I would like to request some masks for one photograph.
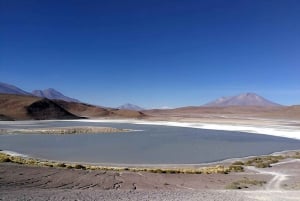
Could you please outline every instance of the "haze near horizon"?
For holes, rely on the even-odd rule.
[[[0,81],[16,85],[27,91],[49,88],[54,88],[69,96],[90,103],[101,105],[116,107],[125,103],[132,103],[146,108],[173,107],[192,105],[201,105],[221,96],[229,96],[247,92],[254,92],[282,104],[291,105],[300,103],[300,56],[300,2],[295,0],[254,1],[226,1],[222,0],[206,1],[107,1],[72,1],[0,0],[0,22],[1,28],[0,37],[1,41],[0,52]]]

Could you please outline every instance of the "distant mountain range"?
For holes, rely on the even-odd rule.
[[[237,106],[255,106],[270,107],[281,106],[280,104],[276,103],[275,103],[260,96],[254,93],[244,93],[235,96],[227,97],[222,97],[215,100],[204,105],[204,106],[209,107],[218,107]]]
[[[35,96],[22,95],[10,94],[5,94],[1,93],[0,96],[0,121],[7,120],[5,121],[16,120],[32,120],[30,119],[38,120],[61,119],[69,119],[92,118],[97,118],[101,117],[110,118],[143,118],[146,116],[143,112],[109,108],[105,108],[87,104],[83,103],[73,102],[69,102],[62,100],[52,100]]]
[[[91,118],[105,117],[114,118],[142,118],[146,116],[145,114],[139,111],[131,111],[122,109],[106,108],[89,104],[83,103],[75,99],[66,96],[59,92],[54,89],[36,90],[31,93],[25,91],[15,86],[8,84],[4,83],[0,83],[0,121],[5,120],[22,120],[33,119],[37,120],[54,119],[68,119]]]
[[[6,94],[25,95],[31,95],[35,96],[49,99],[54,100],[63,100],[69,102],[80,102],[79,100],[72,98],[68,97],[64,95],[60,92],[52,88],[47,89],[43,90],[35,90],[31,93],[25,91],[13,85],[8,84],[0,82],[0,93]]]
[[[41,120],[46,119],[67,119],[90,118],[129,118],[142,119],[146,118],[163,119],[167,119],[171,117],[197,118],[202,117],[223,115],[228,116],[233,115],[234,117],[239,116],[246,117],[250,116],[266,118],[295,119],[299,120],[300,116],[300,106],[282,106],[253,93],[247,93],[229,97],[223,97],[202,106],[193,106],[171,109],[161,109],[145,110],[139,106],[128,103],[117,108],[108,108],[87,104],[65,96],[61,93],[53,89],[43,90],[44,91],[37,90],[32,93],[29,93],[15,86],[3,83],[0,83],[0,120],[16,120],[37,119]]]
[[[0,82],[0,93],[9,94],[25,95],[31,95],[30,93],[23,90],[13,85],[8,84]]]
[[[240,106],[255,106],[268,107],[281,106],[279,103],[275,103],[260,96],[254,93],[244,93],[235,96],[227,97],[222,97],[215,100],[204,105],[204,107],[219,107]],[[0,82],[0,93],[8,94],[23,95],[31,95],[39,97],[46,98],[52,100],[62,100],[67,102],[71,102],[80,103],[80,101],[76,99],[66,96],[60,92],[52,88],[47,89],[43,90],[35,90],[30,93],[23,90],[13,85],[8,84]],[[139,106],[132,104],[128,103],[118,107],[117,109],[124,110],[140,111],[145,109]]]
[[[128,103],[123,105],[122,105],[118,107],[118,109],[129,110],[140,111],[145,109],[143,108],[133,104]]]
[[[80,102],[79,100],[72,98],[68,97],[64,95],[60,92],[52,88],[48,88],[50,89],[40,90],[36,90],[32,91],[32,95],[40,97],[47,98],[53,100],[63,100],[69,102]]]

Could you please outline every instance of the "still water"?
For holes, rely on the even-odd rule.
[[[25,122],[1,123],[0,128],[33,128],[75,126],[100,126],[138,130],[134,132],[101,134],[54,135],[23,134],[17,135],[0,135],[0,149],[13,151],[35,157],[53,160],[94,163],[138,164],[195,164],[218,161],[230,158],[242,157],[256,155],[268,154],[279,151],[287,150],[300,149],[300,140],[296,140],[272,136],[251,134],[241,132],[209,130],[193,128],[174,127],[155,125],[140,125],[124,123],[109,123],[57,121],[23,121]]]

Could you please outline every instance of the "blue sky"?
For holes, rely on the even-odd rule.
[[[296,0],[186,0],[182,1],[148,0],[113,0],[109,1],[93,0],[52,1],[44,0],[0,0],[0,81],[16,85],[28,91],[52,87],[69,96],[91,103],[107,106],[116,106],[129,102],[148,108],[168,106],[175,107],[190,105],[200,105],[218,97],[234,95],[245,92],[255,92],[269,99],[287,105],[300,104],[300,1]]]

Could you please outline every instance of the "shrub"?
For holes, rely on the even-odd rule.
[[[292,157],[291,155],[291,158],[300,159],[300,152],[296,152]]]
[[[262,157],[258,157],[252,158],[245,162],[245,165],[250,166],[254,166],[258,168],[262,168],[271,167],[271,164],[277,163],[281,160],[285,159],[285,157],[283,156],[266,156]]]
[[[264,168],[271,167],[270,164],[271,163],[265,162],[260,162],[262,163],[257,163],[256,162],[255,167],[260,168]]]
[[[238,189],[247,188],[247,187],[243,185],[242,187],[238,182],[232,182],[232,183],[226,186],[225,188],[228,189],[236,189],[237,190]]]
[[[240,165],[230,165],[229,168],[230,171],[237,172],[243,172],[244,171],[244,167]]]
[[[251,186],[261,186],[266,183],[266,181],[254,180],[250,179],[246,177],[245,178],[241,180],[235,181],[225,187],[227,189],[240,189],[249,188]]]
[[[11,162],[10,158],[8,157],[1,157],[0,160],[0,162]]]
[[[241,161],[235,161],[235,162],[231,164],[233,165],[243,165],[245,164]]]
[[[55,166],[57,167],[61,167],[62,168],[66,167],[66,164],[64,163],[59,163]]]
[[[52,164],[46,164],[46,166],[50,167],[54,167],[53,166]]]
[[[166,170],[160,169],[151,169],[147,171],[150,171],[148,172],[155,173],[166,173]]]
[[[178,170],[166,170],[166,173],[173,174],[177,174],[181,172]]]
[[[86,167],[80,164],[77,164],[73,167],[76,169],[86,169]]]

